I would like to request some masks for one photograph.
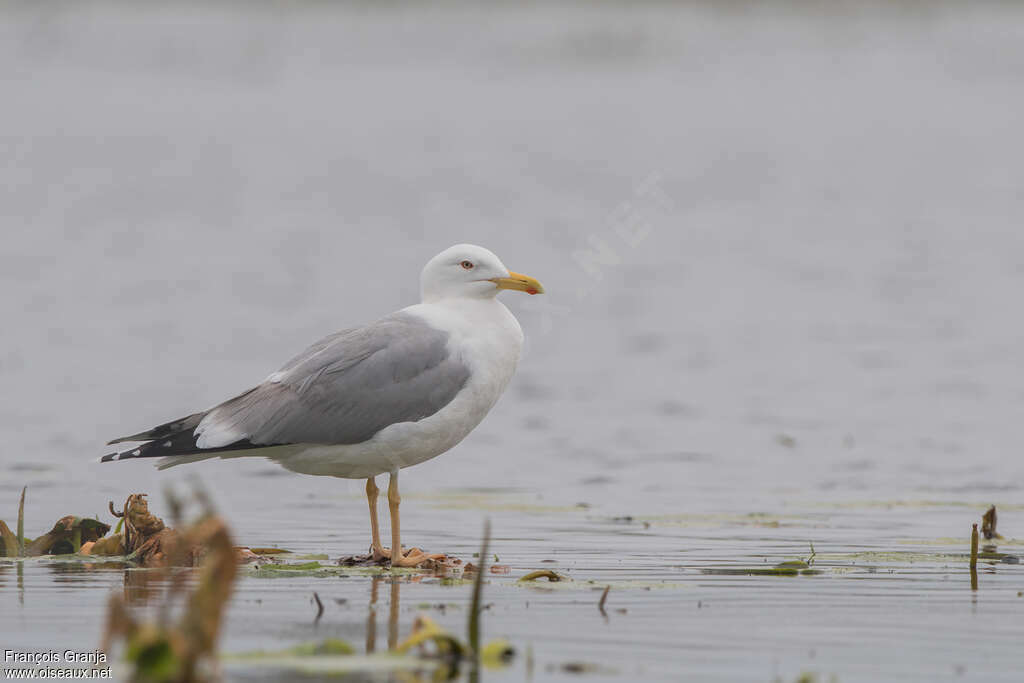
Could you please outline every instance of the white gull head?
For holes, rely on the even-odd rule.
[[[533,278],[509,271],[497,256],[486,248],[469,244],[457,244],[443,251],[428,262],[421,273],[421,296],[424,303],[454,298],[469,298],[482,299],[493,298],[504,288],[535,294],[543,292],[543,287]]]

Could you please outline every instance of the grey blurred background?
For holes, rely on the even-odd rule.
[[[751,506],[778,496],[918,497],[1018,491],[1021,477],[1024,245],[1022,226],[1024,10],[1017,4],[591,3],[464,5],[297,3],[21,3],[0,6],[0,310],[4,338],[0,351],[1,497],[8,509],[28,483],[30,518],[50,518],[55,498],[89,511],[130,490],[157,492],[189,469],[158,473],[146,463],[96,465],[106,440],[211,405],[253,385],[316,337],[417,301],[419,269],[431,255],[460,240],[482,244],[547,286],[546,297],[504,297],[528,333],[528,349],[509,393],[477,432],[451,453],[409,472],[402,488],[422,492],[468,487],[505,487],[572,502],[585,498],[612,513]],[[284,475],[259,461],[230,461],[191,468],[237,513],[243,534],[306,499],[357,495],[361,484]],[[354,540],[365,535],[362,508],[332,503],[321,523]]]

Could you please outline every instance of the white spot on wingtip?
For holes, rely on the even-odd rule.
[[[267,377],[265,381],[271,383],[280,383],[284,376],[283,372],[278,371],[271,374]]]
[[[163,447],[167,448],[171,447],[172,443],[170,440],[163,442]]]
[[[137,449],[132,452],[133,457],[134,456],[139,456],[140,454],[140,449]]]
[[[213,424],[205,426],[203,430],[197,429],[196,432],[197,437],[196,444],[200,449],[211,448],[215,448],[227,445],[246,437],[246,436],[232,429],[223,427],[219,425]]]

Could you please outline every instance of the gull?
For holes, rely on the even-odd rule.
[[[452,449],[477,426],[499,399],[516,369],[523,343],[523,332],[516,318],[496,297],[503,289],[538,294],[545,290],[535,278],[509,271],[495,254],[480,246],[460,243],[441,252],[427,263],[421,274],[421,302],[402,309],[365,326],[343,330],[319,340],[252,389],[210,408],[132,435],[114,439],[108,443],[145,442],[136,447],[102,456],[101,462],[157,457],[159,469],[212,458],[263,456],[296,473],[365,480],[370,517],[372,559],[388,559],[395,567],[413,567],[445,556],[428,554],[415,547],[403,554],[400,536],[398,470],[421,463]],[[390,474],[387,493],[391,522],[391,549],[381,546],[378,523],[376,475]]]

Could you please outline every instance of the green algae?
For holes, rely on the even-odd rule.
[[[259,578],[276,578],[306,576],[318,576],[322,577],[345,576],[354,573],[350,568],[331,565],[324,565],[317,561],[301,563],[269,563],[250,566],[247,575]]]
[[[333,564],[322,564],[319,560],[300,563],[272,562],[251,565],[246,572],[248,576],[259,578],[275,578],[305,576],[322,577],[361,576],[429,576],[429,570],[418,568],[394,568],[386,566],[344,566]],[[460,581],[458,576],[442,577],[442,580],[450,578],[455,582]],[[462,585],[457,582],[450,585]]]
[[[828,563],[887,565],[896,564],[937,564],[970,563],[970,552],[952,553],[937,552],[929,553],[914,551],[879,550],[877,551],[863,551],[852,553],[826,553],[819,556],[820,561]],[[1017,564],[1021,561],[1019,557],[1011,554],[988,551],[983,551],[978,554],[979,559],[993,560],[1009,564]]]
[[[292,551],[274,547],[249,547],[248,549],[256,555],[269,555],[288,554],[293,555]],[[325,555],[323,558],[317,558],[320,559],[327,559]]]
[[[736,526],[749,527],[774,528],[801,526],[808,526],[813,520],[811,516],[791,515],[780,515],[758,512],[732,514],[726,513],[692,513],[646,516],[637,516],[632,519],[636,521],[654,526],[664,526],[690,528],[715,528]]]
[[[901,539],[893,542],[901,545],[926,546],[958,546],[964,543],[962,539],[950,537],[941,537],[930,539]],[[1012,539],[1001,538],[998,542],[998,546],[1024,546],[1024,539],[1010,538]]]

